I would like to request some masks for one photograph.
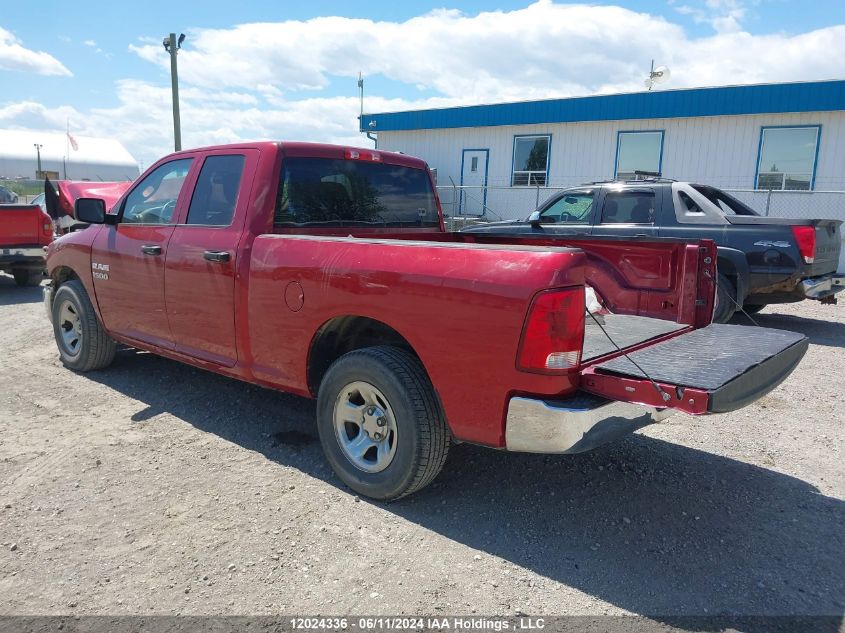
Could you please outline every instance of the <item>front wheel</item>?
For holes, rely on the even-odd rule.
[[[116,350],[116,343],[106,333],[95,314],[93,306],[81,282],[73,279],[59,287],[53,299],[52,312],[54,334],[62,363],[72,369],[84,372],[106,367],[113,361]]]
[[[360,494],[379,500],[393,500],[412,493],[428,485],[442,469],[449,447],[449,434],[443,411],[433,387],[419,360],[407,351],[395,347],[380,346],[349,352],[333,363],[326,373],[319,388],[317,408],[317,423],[321,444],[327,459],[335,472],[345,484]]]

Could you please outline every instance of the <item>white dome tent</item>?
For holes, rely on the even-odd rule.
[[[119,181],[134,180],[139,174],[139,167],[137,162],[118,140],[68,134],[62,131],[0,130],[0,179],[36,179],[38,166],[38,151],[40,151],[41,169],[52,178],[93,181]]]

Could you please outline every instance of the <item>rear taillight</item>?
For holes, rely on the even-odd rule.
[[[584,326],[585,296],[583,286],[565,289],[544,291],[535,296],[531,306],[524,326],[518,355],[517,365],[520,370],[548,373],[563,373],[579,365],[583,344]]]
[[[792,226],[792,231],[797,243],[799,251],[805,263],[812,264],[815,258],[816,240],[815,227],[811,226]]]

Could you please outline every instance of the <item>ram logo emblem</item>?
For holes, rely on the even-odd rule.
[[[94,279],[103,280],[108,280],[109,278],[108,271],[109,273],[109,264],[104,264],[92,262],[92,268],[93,272],[92,275]]]

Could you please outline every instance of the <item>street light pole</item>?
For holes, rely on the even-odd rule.
[[[40,154],[40,149],[44,146],[41,144],[35,143],[34,146],[37,152],[37,168],[36,179],[40,178],[42,173],[42,166]]]
[[[177,57],[178,52],[185,38],[185,34],[179,34],[178,40],[175,33],[170,33],[168,37],[163,39],[163,45],[170,55],[171,67],[172,101],[174,129],[174,143],[175,151],[181,151],[181,133],[179,103],[178,84]]]

